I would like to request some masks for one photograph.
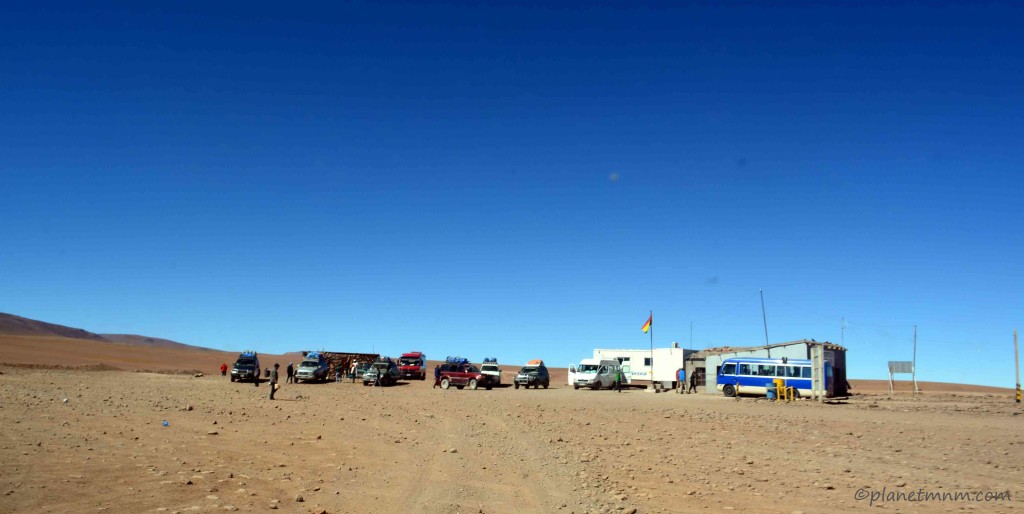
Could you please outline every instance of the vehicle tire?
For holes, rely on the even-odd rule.
[[[460,390],[464,389],[465,385],[456,385],[455,387],[459,390]]]
[[[725,384],[723,387],[723,394],[728,397],[732,397],[736,396],[736,392],[735,387],[731,384]]]
[[[469,382],[469,389],[472,390],[477,390],[478,386],[478,383],[476,379],[471,379]]]
[[[546,389],[549,387],[549,382],[545,382],[543,385],[543,388]]]
[[[451,385],[449,379],[444,377],[441,381],[441,387],[444,391],[445,390],[449,389]]]
[[[579,385],[577,384],[573,384],[573,388],[574,390],[578,390],[579,389]]]
[[[234,375],[233,375],[231,376],[230,377],[230,382],[235,382],[235,378],[236,379]]]
[[[517,381],[515,384],[514,382],[514,389],[519,389],[520,385]]]
[[[485,389],[489,391],[492,390],[492,386],[488,385],[489,386],[485,386]]]
[[[801,396],[800,395],[799,389],[794,388],[792,398],[795,400],[800,399]]]

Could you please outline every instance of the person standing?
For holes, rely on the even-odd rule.
[[[286,369],[286,383],[294,383],[294,373],[293,362],[289,362],[289,363]]]
[[[690,383],[688,392],[697,393],[697,377],[696,373],[692,373],[690,377]]]
[[[677,370],[677,394],[684,394],[686,391],[685,371],[682,367]]]
[[[272,369],[270,373],[270,394],[269,399],[274,401],[274,397],[277,387],[278,389],[278,372],[279,364],[275,362],[273,370]]]
[[[615,388],[618,393],[621,393],[622,374],[621,369],[622,368],[620,368],[616,370],[615,381]]]
[[[220,369],[222,376],[226,376],[226,374],[228,367],[226,363],[222,363],[222,364],[220,367]]]
[[[433,387],[432,385],[432,389],[435,388],[440,387],[440,369],[439,365],[435,365],[434,371],[434,375],[435,381]]]

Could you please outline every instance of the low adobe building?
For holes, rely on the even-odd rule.
[[[810,359],[812,346],[824,346],[824,359],[831,364],[833,370],[834,386],[834,396],[845,396],[849,395],[846,368],[846,348],[836,343],[802,340],[768,345],[739,347],[727,346],[704,349],[687,356],[685,364],[687,376],[696,372],[698,386],[704,386],[704,392],[717,394],[717,375],[724,359],[738,357]]]

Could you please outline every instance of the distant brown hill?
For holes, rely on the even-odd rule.
[[[76,328],[55,324],[4,313],[0,313],[0,335],[57,337],[114,343],[126,345],[161,348],[184,349],[193,349],[205,351],[214,351],[208,348],[194,346],[170,340],[140,335],[126,334],[99,334]]]
[[[139,346],[143,346],[163,348],[169,348],[192,349],[204,351],[214,351],[213,349],[195,346],[170,340],[139,335],[125,334],[102,334],[102,338],[115,343]]]
[[[44,322],[4,313],[0,313],[0,334],[26,336],[52,336],[99,341],[108,341],[105,337],[82,329]]]

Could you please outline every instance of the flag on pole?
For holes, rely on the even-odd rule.
[[[653,314],[651,314],[649,318],[644,324],[642,327],[642,332],[647,333],[651,327],[653,318]]]

